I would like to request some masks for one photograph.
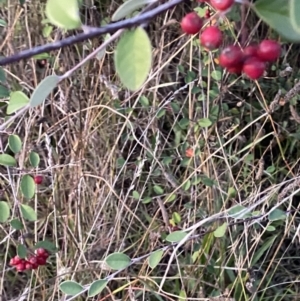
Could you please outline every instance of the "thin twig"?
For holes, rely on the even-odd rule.
[[[0,59],[0,66],[9,64],[25,59],[29,58],[41,53],[48,52],[68,46],[102,35],[109,33],[114,33],[121,29],[131,28],[145,23],[151,20],[155,17],[183,2],[185,0],[172,0],[164,4],[160,4],[159,6],[152,10],[136,16],[132,18],[109,24],[105,26],[98,28],[89,28],[87,32],[84,32],[77,35],[66,38],[62,40],[51,43],[22,51],[11,56]]]

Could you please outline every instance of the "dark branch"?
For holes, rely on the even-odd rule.
[[[77,35],[66,38],[64,40],[58,41],[41,46],[33,47],[35,48],[25,50],[11,56],[2,58],[0,60],[0,66],[10,64],[21,60],[26,59],[38,54],[47,52],[68,46],[105,34],[109,33],[113,33],[120,29],[129,28],[139,25],[151,20],[156,16],[170,9],[184,1],[185,0],[171,0],[164,4],[160,4],[159,6],[152,10],[136,16],[130,19],[125,20],[114,23],[98,28],[93,28],[85,33],[81,33]]]

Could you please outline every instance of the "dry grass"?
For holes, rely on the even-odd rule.
[[[261,82],[250,82],[246,79],[222,74],[215,60],[216,54],[203,52],[190,38],[182,35],[177,22],[188,8],[182,6],[153,21],[147,29],[153,42],[153,66],[148,81],[140,91],[132,94],[123,89],[114,71],[112,55],[113,44],[102,61],[91,60],[69,79],[64,81],[42,106],[21,117],[1,134],[2,146],[6,146],[8,134],[16,132],[22,139],[24,146],[19,158],[19,169],[2,171],[0,183],[3,198],[9,201],[16,217],[19,197],[17,193],[21,175],[36,172],[28,169],[26,159],[30,150],[36,150],[43,160],[37,173],[47,176],[47,182],[39,190],[31,205],[37,210],[39,219],[36,223],[25,223],[26,231],[34,234],[35,242],[46,238],[59,246],[59,251],[51,256],[50,264],[32,273],[17,274],[7,266],[8,261],[13,256],[19,235],[7,225],[1,225],[1,270],[0,289],[2,300],[65,300],[58,284],[63,280],[72,279],[85,285],[110,274],[102,260],[111,253],[121,251],[133,258],[149,253],[166,244],[162,238],[168,233],[170,220],[176,212],[181,218],[178,227],[192,229],[201,236],[187,243],[179,249],[174,261],[169,261],[172,251],[167,252],[159,266],[152,271],[144,261],[134,265],[117,275],[95,300],[177,300],[185,292],[189,300],[299,300],[299,260],[296,252],[299,247],[299,176],[297,124],[289,120],[290,115],[297,116],[295,102],[291,114],[288,104],[269,109],[279,89],[290,90],[299,73],[299,66],[294,65],[293,74],[281,79],[277,74],[285,68],[279,64]],[[23,10],[12,0],[1,9],[1,17],[7,21],[8,29],[2,37],[0,48],[4,55],[47,42],[42,33],[43,10],[40,1],[33,1]],[[52,66],[39,68],[34,59],[6,67],[5,71],[12,90],[24,90],[29,96],[43,77],[54,73],[60,74],[70,69],[101,42],[101,38],[51,53]],[[224,212],[237,203],[260,213],[258,219],[237,222],[226,215],[202,226],[201,220]],[[286,219],[272,222],[275,232],[269,230],[268,213],[277,207],[290,213]],[[224,25],[230,43],[239,36],[236,24],[227,20]],[[225,221],[231,223],[224,237],[216,238],[211,232]],[[83,12],[88,24],[97,24],[97,11],[86,8]],[[286,55],[284,60],[292,65],[299,57],[286,44]],[[197,123],[202,118],[219,119],[207,128],[200,127]],[[61,39],[66,35],[55,29],[48,41]],[[195,156],[189,159],[184,155],[187,148],[193,148]],[[139,100],[144,95],[151,104],[144,107]],[[155,184],[164,189],[161,195],[155,194]],[[251,39],[256,39],[256,28],[248,33]],[[106,11],[113,11],[118,4],[113,2]],[[104,4],[99,11],[105,13]],[[84,296],[75,300],[86,300]]]

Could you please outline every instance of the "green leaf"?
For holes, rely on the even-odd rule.
[[[177,224],[179,224],[181,221],[181,217],[179,213],[175,212],[173,212],[172,216],[172,220]]]
[[[4,69],[0,67],[0,82],[5,83],[6,81],[6,75],[4,70],[2,70]]]
[[[285,220],[287,216],[285,212],[279,209],[274,209],[269,215],[268,217],[269,221],[284,220]]]
[[[140,196],[139,192],[135,190],[132,192],[132,196],[135,200],[139,200]]]
[[[164,192],[163,188],[161,186],[157,185],[156,184],[153,188],[154,192],[159,195],[163,194]]]
[[[29,155],[29,159],[30,163],[32,166],[33,167],[38,167],[40,160],[39,154],[35,152],[32,151]]]
[[[16,162],[15,158],[10,155],[6,154],[0,154],[0,165],[7,166],[16,166]]]
[[[116,270],[120,270],[125,268],[130,264],[131,260],[126,254],[118,252],[111,254],[107,257],[105,261],[108,266],[112,269]]]
[[[45,12],[47,17],[52,24],[67,30],[74,29],[81,27],[81,22],[79,14],[79,10],[78,1],[76,0],[60,1],[62,0],[47,0]]]
[[[115,12],[112,17],[112,21],[117,21],[123,18],[124,18],[130,14],[143,7],[144,5],[156,2],[156,0],[128,0],[121,5],[119,7]]]
[[[224,223],[220,226],[213,232],[215,237],[218,238],[223,237],[225,235],[227,228],[227,224],[226,222]]]
[[[148,261],[148,263],[150,267],[150,268],[154,269],[159,263],[161,260],[164,253],[164,251],[162,250],[158,250],[154,252],[149,256]]]
[[[271,237],[270,237],[266,239],[262,246],[255,254],[252,259],[251,266],[255,265],[258,262],[265,252],[265,251],[269,249],[274,242],[277,236],[276,235]]]
[[[23,204],[21,204],[20,207],[22,215],[23,218],[29,221],[35,221],[37,220],[37,216],[36,213],[33,208],[27,205]]]
[[[30,199],[34,196],[35,192],[35,184],[34,180],[31,176],[27,175],[24,175],[21,180],[21,182],[20,186],[22,194],[28,199]]]
[[[139,89],[143,85],[147,78],[149,72],[151,68],[152,58],[151,42],[146,32],[143,28],[139,27],[135,29],[125,32],[119,41],[116,48],[114,58],[116,69],[123,84],[130,90],[134,91]]]
[[[144,107],[149,107],[149,103],[150,103],[148,98],[145,96],[141,96],[139,99],[140,104]]]
[[[10,224],[12,228],[14,228],[16,230],[22,230],[24,228],[22,222],[18,219],[15,219],[11,220]]]
[[[220,81],[222,77],[222,72],[218,70],[213,70],[211,73],[212,78],[217,81]]]
[[[2,27],[6,27],[7,26],[7,22],[5,20],[1,19],[0,20],[0,26]]]
[[[3,87],[5,86],[0,85],[0,98],[5,98],[9,97],[10,93],[11,92],[7,89],[9,88]]]
[[[17,246],[17,255],[21,258],[26,258],[27,254],[27,249],[25,245],[21,244]]]
[[[212,125],[212,123],[210,119],[206,118],[203,118],[198,121],[199,126],[204,127],[202,128],[206,128]]]
[[[247,208],[241,205],[237,205],[231,208],[230,209],[228,213],[230,217],[238,219],[242,219],[247,217],[251,217],[251,213],[246,213],[246,210]]]
[[[107,286],[108,280],[102,279],[100,280],[94,281],[91,285],[88,291],[88,297],[92,297],[102,292],[105,287]]]
[[[300,35],[300,1],[298,0],[290,0],[289,2],[290,12],[290,16],[292,25],[296,32],[297,31]]]
[[[20,91],[15,91],[17,92],[13,92],[10,94],[10,98],[9,103],[7,107],[6,113],[9,115],[15,112],[24,107],[29,103],[29,99],[24,93]]]
[[[292,19],[290,15],[290,9],[289,5],[291,0],[258,0],[253,7],[254,10],[258,16],[272,28],[278,32],[284,38],[289,41],[298,42],[300,41],[300,33],[295,30],[292,24]]]
[[[68,295],[69,295],[73,296],[78,294],[84,290],[83,286],[74,281],[65,281],[60,284],[60,290],[64,293]]]
[[[185,191],[189,190],[191,186],[191,182],[192,181],[188,180],[183,184],[182,189]]]
[[[178,242],[182,240],[187,234],[186,232],[180,231],[175,231],[171,233],[165,238],[166,241],[173,242]]]
[[[190,120],[187,118],[182,118],[179,122],[179,126],[183,129],[189,128],[188,127],[190,123]]]
[[[0,201],[0,223],[4,223],[9,219],[10,215],[10,208],[7,202],[4,201]]]
[[[35,249],[42,248],[43,248],[51,252],[57,252],[58,250],[58,249],[55,244],[47,240],[42,240],[44,241],[40,241],[36,243],[34,247]]]
[[[19,136],[17,135],[10,135],[8,141],[9,146],[12,152],[16,153],[20,152],[20,151],[22,147],[22,142]]]
[[[60,77],[56,75],[50,75],[43,79],[36,88],[32,94],[30,101],[30,105],[31,107],[35,107],[42,104],[59,82],[60,81]]]

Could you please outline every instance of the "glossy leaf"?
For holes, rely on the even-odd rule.
[[[28,175],[24,175],[21,180],[21,182],[20,186],[22,194],[28,199],[30,199],[34,197],[35,191],[35,184],[34,179],[30,176]]]
[[[17,92],[12,92],[10,95],[10,99],[7,108],[6,113],[9,115],[28,105],[29,101],[29,99],[24,93],[20,91],[15,91]]]
[[[258,16],[272,28],[278,32],[284,38],[289,41],[298,42],[300,41],[300,33],[295,30],[292,24],[290,13],[290,9],[289,5],[291,0],[257,0],[253,6],[254,11],[256,12]]]
[[[16,153],[20,152],[20,151],[22,147],[22,142],[19,136],[17,135],[10,135],[8,140],[9,146],[9,147],[13,153],[14,151],[15,155]]]
[[[154,269],[159,263],[161,260],[164,253],[164,251],[162,250],[158,250],[154,252],[153,252],[150,256],[148,260],[148,265],[149,263],[150,268]]]
[[[102,292],[103,290],[107,285],[108,281],[104,279],[99,280],[95,281],[91,284],[91,285],[88,292],[88,296],[91,297],[92,297]]]
[[[21,204],[20,207],[23,218],[29,221],[35,221],[37,220],[37,216],[36,213],[33,208],[27,205],[23,204]]]
[[[45,13],[47,17],[52,24],[64,29],[69,30],[78,28],[81,26],[81,22],[79,14],[79,8],[77,0],[69,0],[65,1],[59,0],[47,0]]]
[[[15,158],[10,155],[6,154],[0,154],[0,165],[7,166],[7,167],[12,166],[16,166],[17,163]]]
[[[60,77],[56,75],[50,75],[43,79],[36,88],[33,93],[30,100],[30,105],[31,107],[35,107],[42,104],[59,82],[60,81]]]
[[[68,295],[72,295],[70,296],[76,295],[83,291],[84,290],[83,286],[78,283],[74,281],[65,281],[61,283],[59,287],[62,292]]]
[[[150,40],[146,32],[143,28],[139,27],[137,29],[131,30],[126,31],[121,38],[118,43],[115,52],[114,59],[117,72],[124,86],[133,91],[137,90],[143,85],[147,78],[149,72],[151,68],[152,58],[152,49]]]
[[[39,154],[35,152],[32,151],[29,155],[29,159],[30,163],[32,166],[33,167],[38,167],[40,160]]]
[[[4,223],[9,219],[10,215],[10,208],[7,202],[4,201],[0,201],[0,223]]]
[[[167,236],[165,240],[171,242],[178,242],[182,240],[187,234],[186,232],[180,231],[175,231],[173,232],[168,235]]]
[[[111,254],[107,257],[105,261],[108,266],[112,269],[116,270],[120,270],[127,267],[130,264],[131,260],[126,254],[118,252]]]
[[[290,4],[289,6],[290,8],[290,14],[291,22],[295,31],[297,31],[300,35],[300,1],[298,0],[289,0]]]
[[[215,237],[218,238],[223,237],[225,235],[227,228],[227,224],[226,222],[224,223],[220,226],[213,232]]]
[[[150,4],[156,2],[156,0],[127,0],[121,5],[119,7],[115,12],[112,17],[112,21],[117,21],[125,17],[139,9],[148,4]]]

